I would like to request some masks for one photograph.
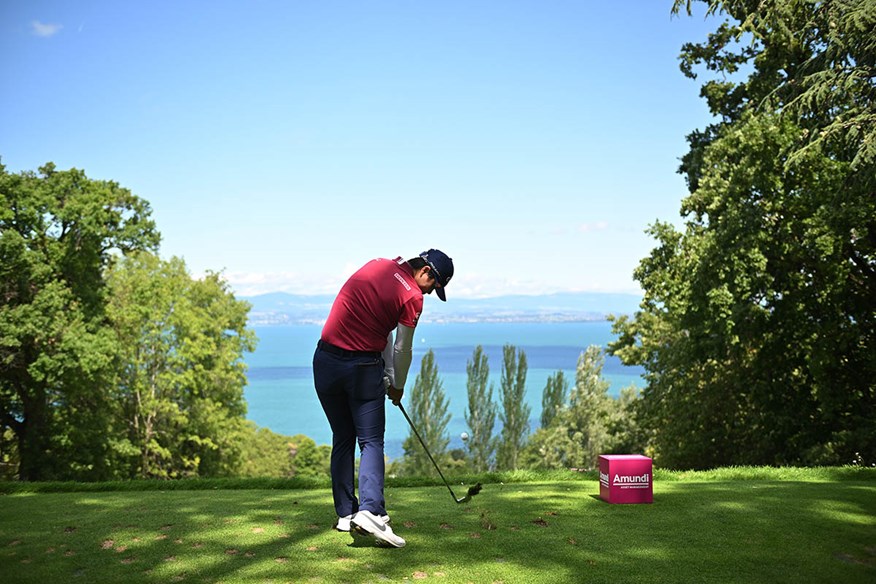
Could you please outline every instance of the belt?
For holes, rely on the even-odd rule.
[[[348,358],[361,357],[378,358],[382,356],[382,353],[377,351],[353,351],[344,349],[331,344],[323,340],[319,340],[317,346],[320,350],[339,356]]]

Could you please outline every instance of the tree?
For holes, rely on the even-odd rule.
[[[541,427],[546,428],[550,426],[553,420],[565,403],[569,386],[569,382],[565,379],[564,372],[561,370],[548,377],[545,387],[543,391],[542,402]]]
[[[579,357],[576,370],[576,382],[567,403],[562,403],[549,425],[541,427],[530,439],[523,456],[525,466],[538,469],[581,468],[594,468],[599,455],[612,452],[613,439],[609,427],[612,416],[619,417],[620,403],[608,396],[609,383],[602,376],[604,358],[602,348],[590,345]]]
[[[104,326],[105,287],[102,273],[121,254],[157,248],[159,236],[151,220],[149,204],[113,182],[88,179],[82,170],[57,171],[50,162],[36,172],[8,173],[0,163],[0,435],[11,429],[16,437],[20,479],[101,479],[110,477],[109,460],[111,452],[106,388],[115,350],[112,336]]]
[[[594,468],[599,455],[607,453],[611,442],[608,430],[608,420],[614,401],[608,396],[609,382],[602,377],[602,370],[604,366],[604,354],[600,347],[591,344],[579,357],[576,372],[576,385],[570,397],[567,424],[571,432],[572,439],[576,446],[574,453],[569,462],[574,466]]]
[[[488,383],[489,375],[488,359],[483,350],[482,346],[478,345],[473,352],[472,359],[466,363],[468,407],[465,413],[465,419],[470,431],[466,446],[472,468],[477,472],[489,471],[496,447],[496,439],[492,436],[497,412],[497,405],[492,401],[493,385]]]
[[[330,446],[325,445],[317,446],[312,439],[304,435],[286,436],[275,433],[266,428],[257,427],[255,423],[248,421],[243,432],[242,445],[242,459],[239,474],[244,477],[273,477],[277,478],[304,477],[330,477]]]
[[[636,386],[632,385],[621,389],[618,399],[613,399],[606,421],[606,429],[609,436],[608,445],[604,453],[627,454],[653,454],[649,449],[650,433],[640,425],[638,411],[641,405],[640,392]]]
[[[691,194],[682,202],[683,232],[659,221],[648,230],[659,243],[633,274],[645,292],[638,314],[614,321],[619,340],[609,348],[626,363],[643,365],[647,371],[640,412],[642,425],[652,429],[656,456],[663,467],[702,468],[730,464],[837,464],[863,452],[866,459],[876,460],[876,326],[876,169],[874,165],[876,110],[872,80],[876,49],[871,32],[876,24],[876,3],[847,0],[759,2],[710,0],[709,11],[726,18],[706,42],[682,47],[682,72],[693,78],[699,66],[720,76],[703,84],[702,93],[718,122],[688,136],[690,147],[681,164]],[[691,3],[678,0],[675,11]]]
[[[240,461],[240,438],[243,434],[246,407],[242,392],[246,381],[243,353],[254,349],[254,334],[245,327],[249,304],[235,299],[217,274],[209,274],[201,280],[192,279],[181,259],[162,260],[152,254],[140,253],[118,262],[106,275],[110,291],[107,314],[118,340],[114,402],[118,404],[121,428],[118,452],[130,462],[130,476],[171,478],[185,476],[225,476],[235,474]]]
[[[526,440],[529,429],[529,419],[531,408],[525,401],[525,384],[527,372],[527,362],[525,352],[520,349],[518,357],[518,350],[512,345],[506,344],[503,348],[503,364],[500,391],[503,409],[500,415],[503,426],[497,454],[497,467],[502,470],[513,470],[517,468],[519,454]]]
[[[443,387],[443,383],[439,377],[433,351],[429,350],[422,359],[421,366],[410,394],[410,409],[406,408],[414,426],[435,460],[440,465],[448,458],[447,451],[449,440],[446,430],[450,417]],[[434,467],[419,442],[412,429],[403,443],[404,455],[403,471],[408,475],[424,476],[435,474]]]

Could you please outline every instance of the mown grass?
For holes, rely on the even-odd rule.
[[[100,484],[89,491],[86,485],[4,484],[0,505],[0,582],[368,582],[421,580],[450,583],[463,582],[855,582],[876,582],[876,472],[872,469],[772,469],[747,467],[695,473],[656,473],[653,505],[609,505],[598,499],[598,484],[592,473],[515,473],[480,477],[485,490],[468,505],[455,505],[444,485],[413,486],[430,480],[390,480],[386,498],[396,531],[408,540],[408,547],[396,550],[354,546],[350,536],[330,530],[334,516],[328,488],[289,489],[289,482],[229,481],[190,481],[186,490],[176,482]]]

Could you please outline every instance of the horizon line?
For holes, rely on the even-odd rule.
[[[510,296],[539,297],[552,296],[564,294],[588,294],[611,295],[633,296],[639,298],[643,296],[643,292],[619,291],[591,290],[560,290],[549,292],[521,292],[492,295],[470,295],[464,294],[457,296],[449,296],[448,304],[454,298],[462,300],[485,300],[509,297]],[[286,290],[276,290],[272,291],[244,293],[239,293],[235,292],[235,296],[242,298],[248,298],[278,294],[283,294],[292,296],[313,297],[333,297],[337,295],[337,292],[294,292]]]

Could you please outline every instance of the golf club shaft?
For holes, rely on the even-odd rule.
[[[454,499],[458,503],[458,499],[455,495],[450,486],[436,462],[429,451],[427,447],[407,413],[401,402],[397,404],[403,414],[427,455],[441,477]]]

